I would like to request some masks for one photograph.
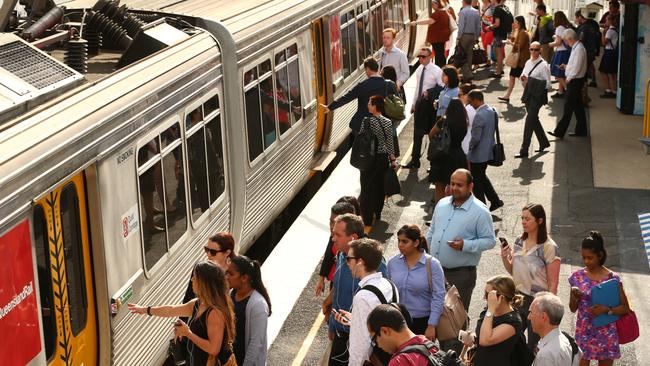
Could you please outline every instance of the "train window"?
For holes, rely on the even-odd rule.
[[[265,77],[263,76],[272,70],[271,66],[271,62],[270,60],[266,60],[260,64],[259,67],[259,73],[260,77]]]
[[[163,190],[165,198],[165,212],[166,220],[165,220],[169,246],[172,247],[185,232],[187,228],[187,216],[184,202],[185,198],[184,170],[182,164],[182,145],[178,144],[172,149],[163,153],[162,162]],[[207,174],[204,171],[203,178]]]
[[[244,79],[245,81],[245,103],[247,130],[247,134],[249,153],[249,160],[252,161],[260,155],[263,152],[262,137],[260,103],[259,87],[257,85],[257,69],[253,68],[245,73]]]
[[[292,121],[296,122],[301,119],[304,111],[302,107],[301,97],[300,80],[300,73],[298,59],[297,57],[289,61],[288,68],[289,94],[289,98]]]
[[[167,251],[166,240],[164,206],[160,198],[163,194],[161,161],[156,162],[139,175],[139,184],[141,199],[142,211],[141,216],[145,217],[142,219],[143,243],[145,255],[145,267],[150,270]],[[149,153],[149,143],[139,149],[138,158]]]
[[[275,102],[276,96],[273,83],[273,75],[272,71],[271,60],[267,59],[256,67],[246,72],[244,76],[244,84],[246,104],[246,113],[249,151],[249,159],[252,161],[275,142],[277,138],[276,125],[276,106]]]
[[[332,75],[333,76],[332,80],[336,80],[340,77],[341,73],[342,65],[341,34],[340,25],[340,18],[338,14],[335,14],[330,17],[330,43]]]
[[[260,82],[260,94],[262,117],[262,125],[264,137],[264,149],[266,149],[275,141],[277,136],[276,131],[276,109],[275,102],[276,96],[274,90],[272,77],[268,76]]]
[[[367,13],[357,18],[357,32],[359,39],[357,47],[359,48],[360,59],[364,59],[372,54],[371,38],[370,27],[368,20],[368,15]],[[359,61],[362,63],[362,60]]]
[[[49,244],[47,223],[43,208],[38,204],[34,209],[33,220],[34,236],[39,288],[40,303],[42,318],[45,349],[45,355],[48,360],[52,357],[56,348],[56,340],[57,336],[56,319],[54,312],[54,302],[52,289],[52,285]]]
[[[204,113],[205,117],[209,115],[213,112],[220,108],[219,99],[218,95],[215,95],[215,96],[206,101],[203,105]]]
[[[209,193],[209,198],[211,203],[215,202],[223,193],[225,189],[225,183],[223,151],[221,124],[221,120],[220,115],[215,115],[206,125],[206,141],[207,155],[208,171]]]
[[[382,40],[383,24],[382,19],[381,4],[370,11],[370,18],[372,25],[372,52],[378,50],[382,45]]]
[[[282,134],[288,131],[291,126],[302,118],[302,109],[300,85],[300,78],[298,60],[298,51],[297,44],[292,44],[286,49],[280,52],[275,55],[275,67],[276,99],[280,132]]]
[[[78,196],[74,184],[70,183],[61,191],[60,204],[61,222],[64,251],[68,296],[71,330],[75,336],[85,327],[87,315],[87,305],[86,286],[84,268],[84,259]]]
[[[205,148],[205,131],[202,122],[201,106],[200,106],[186,115],[186,130],[193,132],[188,132],[187,143],[187,150],[189,170],[189,185],[191,216],[194,222],[209,208],[209,202],[206,155]]]
[[[356,29],[354,11],[352,10],[342,16],[341,19],[342,26],[341,27],[342,49],[343,69],[343,76],[346,77],[356,70],[358,66],[357,55],[357,48]]]

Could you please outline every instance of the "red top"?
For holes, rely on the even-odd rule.
[[[425,344],[428,340],[427,338],[421,335],[417,335],[400,346],[393,357],[391,359],[388,366],[428,366],[429,364],[428,359],[423,355],[417,352],[413,352],[398,354],[397,353],[407,346],[412,345],[421,344]],[[438,351],[435,347],[431,349],[434,353]]]
[[[427,36],[426,38],[427,42],[432,43],[443,43],[448,41],[451,34],[449,27],[449,17],[448,13],[444,10],[436,10],[430,17],[436,22],[428,26]]]

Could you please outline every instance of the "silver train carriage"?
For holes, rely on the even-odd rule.
[[[11,31],[0,34],[0,287],[0,357],[10,364],[150,365],[162,362],[171,333],[168,320],[129,315],[125,303],[135,301],[145,304],[178,303],[186,288],[192,264],[203,257],[202,245],[215,231],[230,230],[237,240],[237,251],[244,252],[293,198],[315,170],[327,165],[337,147],[345,140],[354,103],[326,116],[317,106],[328,103],[364,78],[362,60],[380,48],[382,28],[391,26],[398,30],[398,45],[413,54],[416,36],[405,22],[429,14],[426,0],[343,1],[317,0],[187,0],[136,0],[117,3],[78,0],[51,4],[51,9],[30,10],[44,19],[60,9],[59,20],[35,30],[16,24]]]

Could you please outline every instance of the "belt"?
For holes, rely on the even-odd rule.
[[[461,266],[463,267],[459,267],[449,268],[443,267],[443,270],[446,272],[450,272],[467,271],[471,271],[476,270],[476,266]]]

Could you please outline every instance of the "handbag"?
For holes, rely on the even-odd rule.
[[[453,65],[454,67],[459,68],[463,66],[466,61],[467,56],[465,51],[459,44],[455,46],[454,53],[453,55],[449,57],[448,62],[448,63]]]
[[[431,138],[427,151],[427,156],[428,160],[432,161],[436,159],[441,155],[445,155],[449,152],[449,148],[451,144],[451,139],[450,132],[446,120],[443,120],[441,124],[440,131],[439,133]]]
[[[496,144],[492,147],[493,151],[493,159],[488,161],[488,164],[492,166],[502,166],[504,161],[506,160],[504,146],[501,142],[500,138],[498,122],[498,116],[496,110],[493,110],[495,117]]]
[[[396,94],[388,94],[388,82],[386,82],[386,85],[384,101],[385,114],[388,118],[396,120],[403,120],[405,117],[405,104],[403,100]]]
[[[518,67],[519,57],[519,53],[517,52],[511,52],[506,56],[505,63],[506,65],[512,68],[516,68]]]
[[[472,64],[475,65],[481,65],[487,63],[487,52],[479,47],[475,47],[473,50]]]
[[[439,341],[449,340],[457,338],[460,330],[464,327],[468,319],[466,310],[463,305],[458,291],[455,286],[451,286],[447,291],[445,295],[443,310],[436,328],[436,335]]]
[[[370,117],[365,117],[362,123],[362,126],[363,131],[355,137],[351,151],[350,160],[350,164],[354,167],[362,171],[371,169],[375,162],[377,151],[377,146],[378,142],[376,137],[370,127]],[[363,127],[366,123],[369,125],[364,128]]]
[[[449,29],[450,33],[452,33],[458,29],[458,25],[456,21],[449,11],[450,10],[446,10],[448,16],[449,22],[448,20]]]
[[[401,193],[401,188],[397,173],[394,169],[390,168],[384,173],[384,196],[390,196]]]
[[[630,312],[626,314],[621,316],[616,322],[616,328],[617,328],[619,344],[624,344],[631,343],[639,337],[639,326],[637,318],[635,312],[631,310]]]

